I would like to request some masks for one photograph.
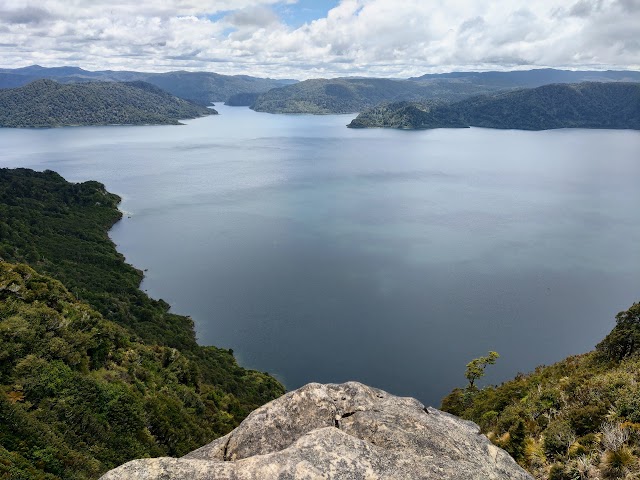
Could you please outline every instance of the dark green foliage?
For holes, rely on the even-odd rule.
[[[193,118],[216,113],[215,111],[176,97],[148,83],[137,81],[124,83],[110,82],[95,82],[76,84],[61,84],[51,80],[38,80],[22,87],[0,91],[0,127],[50,127],[79,125],[146,124],[179,124],[178,120],[184,118]]]
[[[226,100],[225,105],[234,106],[252,106],[260,95],[262,93],[250,92],[243,93],[239,93],[231,96]]]
[[[218,387],[182,376],[177,372],[193,363],[176,350],[168,347],[142,345],[131,333],[109,321],[86,305],[77,301],[58,281],[38,274],[27,265],[0,263],[0,351],[2,355],[0,398],[0,445],[13,455],[20,455],[42,471],[65,479],[92,478],[107,469],[133,458],[155,455],[181,455],[229,430],[237,420],[227,407],[207,400],[212,396],[223,397],[229,395]],[[96,361],[95,351],[107,352]],[[223,422],[209,422],[215,417],[224,418]]]
[[[564,420],[556,420],[551,422],[547,428],[545,429],[543,445],[547,456],[554,457],[565,455],[571,445],[576,439],[575,433],[568,422]]]
[[[579,436],[583,436],[592,432],[596,432],[604,421],[607,413],[604,404],[599,403],[595,404],[591,404],[581,407],[577,407],[568,412],[567,417],[572,430]]]
[[[0,257],[6,261],[30,263],[41,272],[57,277],[78,297],[88,302],[108,319],[127,327],[147,341],[182,348],[195,348],[196,344],[191,319],[167,313],[169,307],[165,302],[152,300],[138,288],[142,278],[142,272],[125,263],[122,255],[118,253],[106,233],[121,216],[117,208],[120,198],[109,193],[97,182],[70,184],[52,170],[39,173],[24,169],[0,169]]]
[[[469,405],[465,401],[465,390],[460,388],[456,388],[444,398],[442,400],[440,408],[445,411],[454,415],[458,416],[462,416],[466,409]]]
[[[284,393],[283,387],[269,375],[240,368],[228,350],[196,345],[191,319],[167,313],[168,304],[148,298],[138,287],[143,274],[126,263],[106,234],[113,223],[121,217],[117,209],[119,198],[109,193],[97,182],[71,184],[55,173],[0,169],[0,256],[5,261],[30,263],[39,273],[24,265],[0,263],[0,478],[93,479],[107,469],[133,458],[162,455],[181,455],[208,442],[232,429],[254,408]],[[70,287],[70,292],[58,280]]]
[[[394,103],[383,103],[361,113],[346,126],[350,128],[383,128],[416,129],[419,124],[421,128],[464,128],[468,126],[461,115],[455,115],[439,108],[446,104],[441,101],[432,100],[417,102],[406,101]]]
[[[504,449],[516,460],[522,460],[524,457],[526,434],[524,422],[521,418],[509,430],[509,440]],[[497,412],[494,412],[497,416]]]
[[[635,354],[640,351],[640,303],[636,303],[629,310],[619,313],[616,317],[616,325],[603,341],[597,345],[597,351],[607,359],[614,361],[620,361]]]
[[[100,183],[70,184],[52,170],[39,173],[24,169],[0,169],[0,258],[9,261],[30,263],[43,272],[57,277],[77,295],[90,303],[108,318],[132,329],[147,341],[179,347],[194,346],[195,342],[189,318],[167,315],[167,305],[150,299],[137,288],[143,276],[141,272],[126,264],[105,234],[121,215],[117,208],[119,197],[108,193]]]
[[[496,90],[491,87],[483,87],[455,82],[439,82],[424,84],[408,81],[374,78],[338,78],[334,79],[314,79],[279,88],[275,88],[259,96],[251,108],[257,111],[272,113],[299,113],[322,114],[351,113],[359,112],[383,102],[420,101],[427,99],[452,101]]]
[[[383,127],[409,129],[449,128],[474,126],[490,128],[536,130],[563,128],[607,128],[640,129],[640,83],[606,83],[558,84],[476,97],[449,104],[435,103],[412,103],[404,102],[382,105],[362,113],[348,125],[352,128]]]

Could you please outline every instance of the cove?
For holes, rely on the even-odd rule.
[[[344,127],[354,116],[294,116],[259,114],[246,109],[217,106],[219,116],[186,121],[186,126],[138,127],[88,127],[42,130],[0,129],[0,166],[56,170],[70,181],[98,180],[123,197],[124,217],[110,235],[131,264],[148,271],[141,287],[194,319],[200,343],[232,348],[243,366],[273,373],[291,389],[311,381],[332,382],[356,380],[435,405],[452,387],[464,385],[464,365],[471,359],[494,349],[502,356],[488,371],[486,382],[496,383],[533,367],[592,349],[614,325],[614,315],[640,299],[640,192],[639,131],[571,130],[531,132],[478,129],[418,131],[351,130]]]

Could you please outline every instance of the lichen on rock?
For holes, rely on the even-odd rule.
[[[244,480],[275,479],[402,479],[473,480],[529,480],[533,479],[507,453],[491,444],[475,424],[423,405],[415,399],[394,396],[383,391],[354,382],[341,384],[310,384],[286,394],[254,411],[231,433],[179,459],[169,458],[147,459],[130,462],[104,475],[101,480],[214,480],[231,479]]]

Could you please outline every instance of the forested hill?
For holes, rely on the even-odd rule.
[[[0,88],[15,88],[39,79],[53,79],[61,83],[75,83],[105,81],[115,82],[138,81],[148,82],[161,88],[176,96],[192,101],[204,106],[209,105],[213,102],[224,102],[234,95],[244,93],[259,93],[296,82],[295,80],[277,79],[253,77],[245,75],[223,75],[211,72],[196,72],[178,71],[159,73],[128,71],[90,71],[75,67],[57,67],[49,68],[36,65],[15,69],[0,69]]]
[[[577,84],[557,84],[490,95],[479,96],[449,104],[404,102],[380,105],[362,113],[347,126],[354,128],[369,128],[374,127],[414,129],[470,127],[469,126],[506,129],[539,130],[561,128],[589,128],[640,129],[640,83],[587,83]]]
[[[273,89],[258,96],[252,107],[256,111],[274,113],[338,114],[359,112],[383,102],[392,102],[396,101],[434,99],[453,101],[482,93],[497,90],[493,87],[480,87],[470,84],[455,82],[435,82],[428,85],[410,81],[375,78],[338,78],[336,79],[318,79],[308,80],[284,87]]]
[[[545,85],[559,83],[608,82],[640,82],[640,71],[575,71],[546,68],[515,71],[461,72],[454,72],[435,74],[429,74],[409,79],[418,82],[425,83],[451,81],[503,88],[532,88]]]
[[[138,288],[143,273],[126,263],[106,234],[121,215],[116,206],[120,200],[95,181],[72,185],[51,170],[40,173],[25,169],[0,169],[0,479],[93,480],[105,471],[134,458],[169,455],[178,457],[230,431],[252,410],[285,392],[282,386],[268,374],[239,368],[230,350],[197,346],[191,318],[169,313],[168,303],[150,298]]]
[[[0,90],[0,127],[50,127],[84,125],[146,125],[179,124],[179,119],[193,118],[218,113],[213,110],[176,97],[150,84],[143,82],[99,82],[68,84],[61,84],[51,80],[43,79],[15,89]]]

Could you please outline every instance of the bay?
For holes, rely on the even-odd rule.
[[[333,382],[356,380],[436,405],[452,387],[464,385],[464,365],[471,359],[494,349],[502,355],[483,383],[497,383],[540,365],[592,349],[614,325],[614,315],[640,299],[640,133],[635,131],[567,130],[532,132],[477,129],[417,131],[345,129],[353,116],[291,116],[256,113],[246,108],[216,107],[222,115],[187,121],[185,126],[135,127],[84,127],[42,130],[0,129],[0,166],[55,170],[70,181],[98,180],[123,197],[124,218],[112,229],[111,236],[129,262],[147,272],[142,288],[195,320],[199,342],[233,349],[242,365],[275,374],[290,390],[310,381]]]

